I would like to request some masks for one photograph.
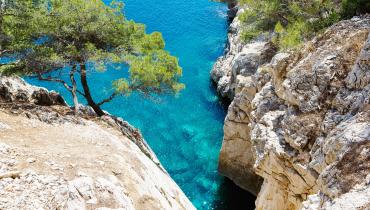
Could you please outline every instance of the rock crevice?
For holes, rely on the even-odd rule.
[[[237,18],[232,22],[229,37],[230,46],[225,55],[216,63],[211,75],[221,95],[232,99],[224,125],[224,138],[219,161],[219,171],[245,189],[258,195],[256,202],[256,209],[367,209],[370,205],[369,186],[370,105],[370,16],[362,16],[339,22],[311,41],[307,42],[300,50],[275,54],[275,49],[266,42],[256,42],[242,45],[239,35],[240,28]]]

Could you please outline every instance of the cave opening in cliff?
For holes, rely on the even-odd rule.
[[[256,196],[246,191],[235,184],[229,179],[225,177],[223,177],[223,179],[219,188],[217,194],[218,199],[214,202],[213,207],[214,210],[254,210],[255,208],[255,204]]]

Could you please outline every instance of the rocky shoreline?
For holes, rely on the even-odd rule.
[[[78,116],[67,106],[63,98],[55,92],[49,92],[43,88],[31,86],[18,77],[0,77],[0,209],[101,209],[195,209],[189,200],[164,169],[153,152],[142,137],[139,131],[123,120],[110,115],[97,117],[91,109],[82,107]]]
[[[301,50],[279,53],[266,39],[245,44],[240,39],[240,24],[237,17],[231,23],[228,35],[228,46],[223,57],[219,58],[211,73],[212,80],[216,83],[218,94],[231,100],[224,126],[224,138],[219,160],[219,172],[232,180],[241,187],[257,195],[256,209],[367,209],[370,205],[370,104],[370,16],[362,16],[340,22],[329,28],[321,35],[306,43]]]
[[[307,43],[299,51],[278,52],[274,45],[264,38],[245,44],[240,39],[240,23],[238,19],[238,6],[232,0],[228,16],[232,21],[228,35],[228,46],[224,55],[216,63],[211,73],[212,80],[216,83],[218,94],[231,100],[224,126],[224,138],[219,160],[219,172],[232,180],[239,186],[257,196],[256,210],[303,209],[307,210],[330,209],[341,210],[368,209],[370,205],[370,16],[355,17],[350,20],[341,21]],[[82,106],[77,117],[59,94],[29,85],[19,77],[0,77],[0,209],[164,209],[196,209],[167,173],[138,130],[122,119],[109,115],[97,117],[91,109]]]

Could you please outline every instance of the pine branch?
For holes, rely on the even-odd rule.
[[[115,93],[111,94],[111,96],[103,100],[96,105],[100,106],[103,105],[105,103],[109,102],[115,98],[115,97],[119,95],[118,93],[114,92]]]
[[[63,84],[64,87],[70,92],[72,92],[73,89],[74,88],[69,85],[63,80],[55,78],[49,77],[51,76],[47,77],[44,77],[40,74],[42,73],[37,73],[37,77],[40,81],[44,81],[55,82]],[[83,96],[85,96],[85,94],[78,90],[75,91]]]

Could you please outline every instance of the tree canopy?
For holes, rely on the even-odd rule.
[[[157,32],[146,34],[145,26],[126,19],[123,10],[123,3],[113,2],[110,6],[106,5],[100,0],[17,0],[12,7],[6,7],[1,18],[1,31],[4,36],[2,45],[8,56],[12,57],[12,62],[1,66],[0,73],[5,74],[35,75],[41,80],[58,82],[65,86],[73,95],[75,107],[78,108],[77,94],[84,96],[89,104],[99,116],[104,114],[100,107],[104,103],[108,102],[118,95],[126,95],[134,91],[138,91],[144,94],[176,93],[185,87],[179,80],[182,74],[182,70],[177,59],[164,50],[165,44],[161,34]],[[92,70],[104,72],[107,63],[123,63],[129,66],[129,76],[123,77],[112,82],[113,94],[100,102],[95,102],[89,88],[87,71]],[[68,81],[63,80],[54,72],[68,71],[70,76]],[[80,78],[81,85],[83,90],[78,90],[75,78],[77,74]]]

